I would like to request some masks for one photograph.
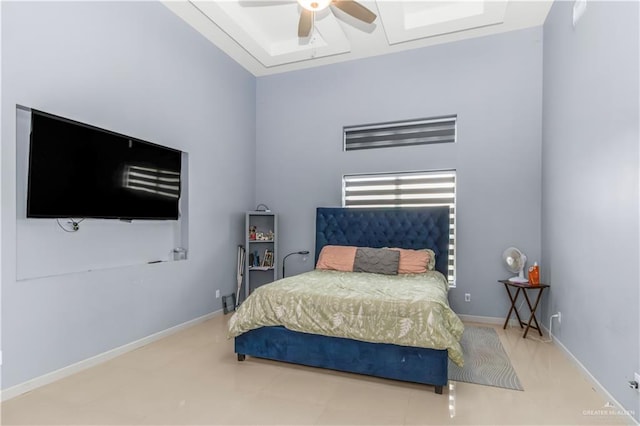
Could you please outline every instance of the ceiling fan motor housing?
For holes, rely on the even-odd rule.
[[[369,24],[376,20],[377,15],[356,1],[348,0],[297,0],[298,4],[304,9],[301,12],[298,27],[298,36],[302,38],[309,36],[313,28],[313,22],[315,18],[315,13],[325,9],[332,5],[343,12],[357,19]]]
[[[318,11],[322,10],[326,8],[330,5],[332,0],[297,0],[300,5],[305,9],[311,11]]]

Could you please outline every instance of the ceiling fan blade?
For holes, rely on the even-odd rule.
[[[367,8],[363,6],[359,3],[355,1],[351,0],[333,0],[332,5],[340,9],[344,12],[358,19],[367,23],[372,23],[378,16],[372,12]]]
[[[313,25],[313,12],[305,9],[302,9],[298,26],[298,37],[308,37],[312,29]]]

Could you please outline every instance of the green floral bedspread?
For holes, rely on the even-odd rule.
[[[291,330],[378,343],[392,343],[397,345],[441,349],[448,349],[449,358],[459,366],[463,365],[462,351],[459,342],[464,329],[462,322],[450,308],[447,300],[448,286],[446,278],[438,272],[432,271],[422,274],[388,275],[320,270],[314,270],[258,287],[229,320],[229,338],[260,327],[281,325]]]

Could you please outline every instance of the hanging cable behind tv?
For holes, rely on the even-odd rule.
[[[56,219],[56,221],[58,225],[63,231],[71,233],[73,232],[77,232],[79,229],[79,224],[85,220],[85,218],[83,218],[79,220],[75,220],[71,218],[68,218],[67,225],[71,225],[71,229],[69,229],[64,226],[60,223],[60,219]]]

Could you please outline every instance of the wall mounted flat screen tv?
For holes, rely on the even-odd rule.
[[[169,148],[32,109],[28,177],[27,218],[87,218],[165,220],[176,220],[179,216],[181,161],[181,151]]]

